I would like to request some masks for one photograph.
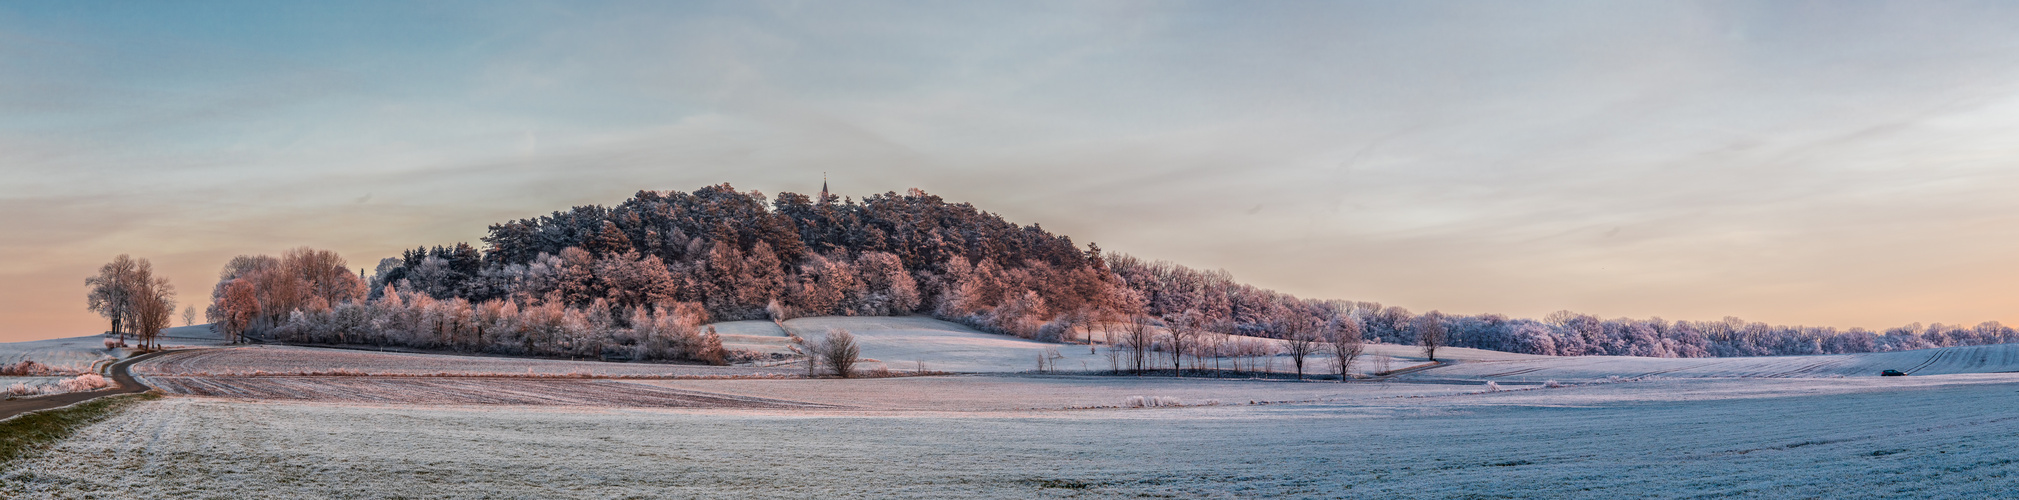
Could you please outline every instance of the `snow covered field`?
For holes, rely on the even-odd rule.
[[[124,350],[104,348],[101,336],[88,336],[24,342],[0,343],[0,365],[11,365],[25,361],[31,361],[71,373],[84,373],[93,372],[103,365],[116,361],[116,356],[123,356]]]
[[[984,333],[953,323],[925,317],[830,317],[794,318],[784,322],[785,327],[809,341],[820,340],[831,329],[846,329],[857,337],[862,357],[875,361],[865,363],[861,368],[874,370],[880,366],[895,371],[913,371],[922,360],[927,370],[966,373],[989,372],[1023,372],[1036,370],[1038,356],[1054,348],[1063,358],[1055,361],[1059,369],[1069,371],[1108,370],[1108,360],[1097,354],[1089,354],[1087,347],[1031,341],[1010,336]]]
[[[337,375],[553,377],[557,376],[636,377],[731,376],[755,376],[798,373],[792,370],[679,364],[598,362],[499,357],[462,356],[260,345],[170,354],[136,363],[131,370],[136,376],[212,376],[217,377],[250,376]]]
[[[929,369],[975,374],[873,379],[795,379],[799,369],[589,362],[262,346],[175,353],[139,363],[134,371],[175,397],[147,403],[87,429],[47,453],[0,468],[0,497],[69,498],[88,491],[105,498],[269,496],[331,497],[792,498],[821,497],[1314,497],[1717,498],[1721,497],[1942,498],[1994,496],[2019,489],[2019,415],[2019,369],[2019,346],[2002,345],[1854,355],[1702,359],[1536,356],[1464,349],[1438,351],[1450,365],[1390,378],[1347,382],[1236,378],[1031,374],[1037,354],[1056,348],[1061,370],[1106,372],[1106,358],[1078,346],[1030,342],[924,318],[803,318],[785,325],[812,340],[836,327],[856,332],[866,356],[902,372],[924,361]],[[1371,345],[1357,372],[1425,363],[1412,346]],[[769,322],[717,323],[718,333],[769,340],[786,338]],[[1171,402],[1177,407],[1129,408],[1132,400]],[[1881,368],[1909,371],[1910,377],[1874,377]],[[1309,371],[1322,372],[1328,360],[1314,357]]]
[[[1914,375],[2009,372],[2019,371],[2019,343],[1875,353],[1801,356],[1718,358],[1650,358],[1607,356],[1565,357],[1532,356],[1522,359],[1469,361],[1423,373],[1424,377],[1459,377],[1503,381],[1585,380],[1617,376],[1626,378],[1647,377],[1733,377],[1758,378],[1877,377],[1882,370],[1893,369]]]
[[[1781,388],[1763,397],[1665,399],[1680,384],[1721,384],[1729,379],[1634,382],[1512,392],[1366,399],[1325,403],[1082,410],[884,413],[818,410],[448,407],[255,402],[179,397],[148,403],[86,429],[47,454],[0,469],[0,496],[67,499],[87,490],[105,498],[245,496],[482,498],[487,497],[596,498],[656,497],[789,498],[1110,497],[1114,496],[1442,498],[1476,496],[1527,498],[1724,498],[1962,498],[1995,496],[2019,490],[2019,465],[2009,451],[2019,444],[2019,418],[2009,411],[2019,394],[2019,375],[1926,376],[1911,390],[1898,388],[1806,395],[1800,380],[1767,380]],[[822,380],[838,392],[868,381]],[[1879,382],[1875,379],[1810,380],[1830,384]],[[691,381],[746,385],[768,381]],[[1000,392],[1000,387],[979,386],[967,392]]]
[[[22,342],[0,343],[0,365],[9,365],[25,361],[33,361],[68,372],[79,373],[95,372],[107,365],[131,354],[132,349],[107,349],[104,345],[105,335],[87,335],[74,337]],[[223,345],[222,339],[208,331],[208,325],[163,329],[160,343],[167,348]],[[130,337],[129,344],[135,343]]]
[[[748,320],[713,323],[702,328],[714,327],[722,342],[725,349],[733,351],[744,351],[769,355],[788,355],[792,353],[787,346],[791,344],[790,339],[782,329],[769,320]]]
[[[293,400],[335,403],[443,405],[530,405],[553,406],[740,408],[816,408],[824,405],[796,403],[759,397],[726,395],[596,379],[523,379],[467,377],[156,377],[151,378],[159,389],[171,394],[258,400]]]

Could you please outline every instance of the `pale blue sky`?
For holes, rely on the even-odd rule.
[[[2019,5],[1995,3],[1879,2],[1076,2],[372,3],[27,2],[0,5],[0,233],[0,340],[79,335],[100,327],[83,306],[82,278],[118,252],[153,258],[181,286],[185,302],[202,301],[228,257],[307,245],[338,250],[360,268],[407,247],[477,240],[487,224],[588,203],[614,204],[639,189],[688,190],[722,181],[767,193],[815,191],[825,170],[840,193],[858,195],[916,187],[1135,255],[1233,271],[1240,280],[1307,296],[1379,301],[1421,310],[1537,316],[1562,308],[1609,316],[1711,319],[1727,315],[1788,324],[1883,327],[1917,322],[2017,321],[2019,203]]]

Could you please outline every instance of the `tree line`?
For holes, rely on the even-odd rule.
[[[1709,322],[1609,319],[1561,311],[1539,320],[1412,311],[1379,303],[1305,299],[1239,283],[1226,271],[1206,271],[1075,245],[1070,238],[916,190],[855,199],[782,193],[771,197],[721,184],[692,191],[642,191],[614,207],[584,206],[490,226],[481,249],[467,244],[417,248],[380,261],[373,272],[352,274],[340,256],[303,248],[279,257],[241,256],[226,266],[215,289],[209,317],[224,332],[288,341],[393,345],[511,354],[723,361],[720,341],[700,326],[715,321],[827,315],[930,315],[989,331],[1048,341],[1073,340],[1147,321],[1167,340],[1142,342],[1142,348],[1187,355],[1184,335],[1199,331],[1322,343],[1347,330],[1369,342],[1420,344],[1432,358],[1440,345],[1553,355],[1738,356],[1864,352],[2016,341],[2019,335],[2001,325],[1905,327],[1882,332],[1764,325],[1731,319]]]
[[[1370,302],[1303,299],[1235,282],[1226,271],[1202,271],[1167,262],[1150,262],[1119,255],[1109,258],[1112,267],[1137,295],[1149,316],[1167,318],[1195,310],[1212,329],[1246,335],[1285,339],[1310,325],[1348,321],[1360,326],[1370,342],[1461,347],[1558,356],[1603,355],[1662,357],[1725,357],[1856,353],[2019,342],[2019,331],[1994,321],[1973,325],[1915,324],[1879,331],[1855,328],[1773,325],[1730,317],[1712,321],[1616,318],[1608,319],[1563,310],[1538,319],[1511,318],[1500,314],[1456,315],[1433,311],[1418,314],[1405,308]]]

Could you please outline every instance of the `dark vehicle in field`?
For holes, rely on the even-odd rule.
[[[1881,374],[1883,376],[1905,376],[1906,374],[1898,370],[1889,369],[1887,370],[1883,370]]]

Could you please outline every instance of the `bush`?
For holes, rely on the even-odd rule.
[[[860,349],[851,333],[844,329],[835,329],[828,333],[817,348],[818,355],[837,376],[847,378],[853,373],[855,365],[859,359]]]
[[[1167,407],[1171,407],[1182,406],[1181,401],[1176,398],[1161,396],[1133,396],[1126,401],[1124,406],[1130,408]]]

